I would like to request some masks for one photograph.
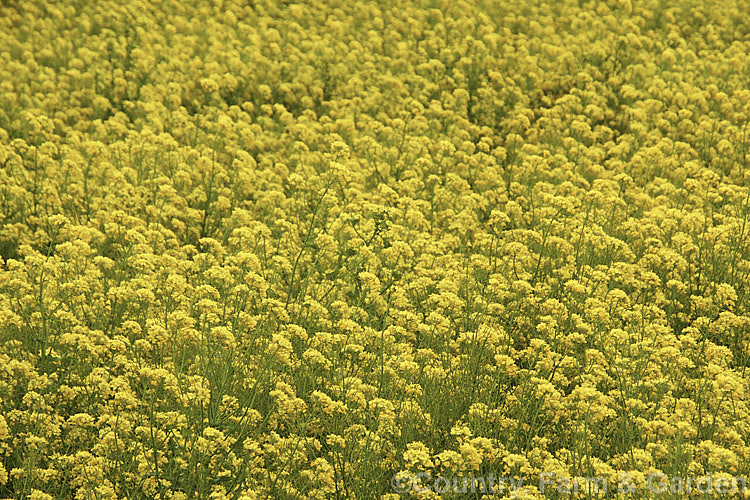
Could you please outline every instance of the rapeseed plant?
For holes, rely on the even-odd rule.
[[[505,498],[606,498],[651,497],[654,483],[673,486],[658,495],[675,498],[689,479],[711,477],[716,484],[750,475],[750,294],[748,151],[749,79],[747,0],[717,1],[493,2],[483,0],[290,4],[276,1],[118,2],[67,0],[61,3],[5,2],[0,5],[0,392],[0,498],[213,498],[463,498],[465,480],[503,477]],[[609,491],[591,489],[591,477],[609,480]],[[546,489],[534,477],[555,477]]]

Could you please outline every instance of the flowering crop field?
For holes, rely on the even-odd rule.
[[[233,0],[224,1],[4,0],[0,5],[0,499],[266,499],[531,498],[673,498],[711,494],[704,491],[750,475],[750,129],[750,2],[746,0],[327,1]],[[523,489],[466,490],[455,478],[527,478]],[[578,488],[580,478],[608,480],[609,488]],[[705,478],[691,490],[683,492],[681,478]],[[732,498],[750,494],[735,487]]]

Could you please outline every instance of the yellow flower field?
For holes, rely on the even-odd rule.
[[[742,482],[750,473],[750,27],[749,0],[327,1],[258,0],[0,1],[0,499],[236,499],[563,498],[647,498],[750,497]],[[600,478],[599,487],[585,487],[585,478]],[[491,492],[489,478],[505,478]]]

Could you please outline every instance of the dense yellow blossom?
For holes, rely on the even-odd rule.
[[[560,492],[592,476],[609,479],[613,499],[618,481],[646,497],[649,481],[705,476],[728,481],[750,474],[750,184],[750,90],[750,5],[747,0],[455,1],[302,2],[221,0],[131,1],[0,1],[0,498],[213,498],[441,498],[432,480],[495,476],[532,478],[546,472],[559,479],[556,494],[590,498],[594,492]],[[547,493],[532,483],[513,498],[543,498]]]

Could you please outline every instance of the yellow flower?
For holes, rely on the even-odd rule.
[[[31,494],[29,498],[32,500],[51,500],[54,498],[52,495],[48,494],[36,489],[32,489]]]
[[[403,454],[403,458],[406,469],[414,469],[420,471],[428,470],[434,466],[429,448],[421,442],[414,442],[407,444],[406,449]]]

